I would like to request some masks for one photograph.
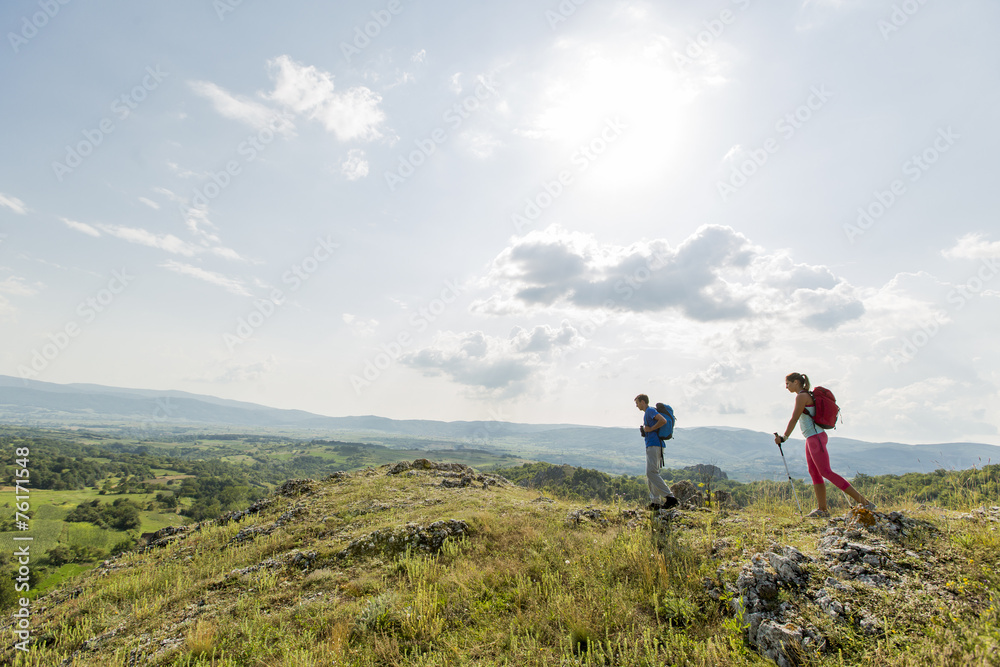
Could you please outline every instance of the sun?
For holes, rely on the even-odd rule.
[[[663,44],[657,40],[644,45],[584,44],[562,39],[555,48],[558,55],[543,75],[544,89],[533,127],[538,136],[548,141],[551,149],[565,154],[575,170],[587,177],[588,185],[601,190],[620,190],[624,187],[641,187],[662,178],[665,169],[675,165],[675,154],[691,119],[687,117],[694,96],[685,86],[672,61],[665,57]]]

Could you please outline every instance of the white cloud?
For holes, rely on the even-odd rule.
[[[971,233],[960,238],[953,247],[942,251],[943,256],[948,259],[988,259],[1000,257],[1000,242],[988,242],[983,234]]]
[[[209,218],[207,209],[193,206],[184,206],[182,210],[185,224],[191,233],[205,243],[216,243],[220,242],[220,238],[214,233],[206,230],[216,228]]]
[[[40,285],[32,285],[22,278],[15,276],[10,276],[0,282],[0,319],[16,320],[19,313],[17,309],[6,296],[30,297],[37,293]]]
[[[345,312],[342,316],[342,321],[349,326],[354,334],[360,337],[367,338],[373,337],[377,332],[379,322],[375,319],[367,320],[363,320],[352,314]]]
[[[105,233],[128,242],[161,249],[168,252],[185,256],[194,256],[203,250],[171,234],[159,235],[144,229],[102,224],[97,228]]]
[[[327,129],[335,134],[340,141],[358,140],[369,141],[382,137],[379,127],[385,120],[385,115],[378,107],[382,97],[365,87],[354,87],[332,99],[317,117],[318,117]]]
[[[66,225],[72,229],[94,237],[100,237],[101,235],[99,231],[90,225],[65,218],[60,218]]]
[[[825,331],[862,316],[865,307],[852,288],[826,268],[797,265],[780,253],[767,254],[729,226],[703,226],[673,249],[665,239],[638,242],[626,247],[600,243],[592,237],[554,227],[530,233],[515,241],[494,260],[484,285],[495,290],[494,295],[473,303],[473,311],[485,314],[508,314],[550,307],[625,313],[641,313],[675,310],[690,320],[700,322],[749,320],[792,314],[807,326]]]
[[[139,197],[138,200],[142,203],[154,209],[160,209],[160,205],[157,203],[147,198],[143,197]]]
[[[463,133],[460,138],[464,143],[468,151],[476,157],[480,159],[490,158],[498,147],[502,146],[502,142],[490,133],[474,131],[472,132]]]
[[[295,62],[288,55],[283,55],[268,62],[270,74],[275,83],[274,91],[263,96],[293,111],[320,122],[341,141],[361,140],[370,141],[383,137],[378,127],[385,121],[385,114],[378,107],[382,97],[362,85],[340,92],[335,92],[332,75],[313,66],[306,66]]]
[[[563,352],[579,345],[582,340],[574,326],[564,321],[557,330],[542,324],[529,330],[517,326],[506,339],[492,336],[480,331],[461,333],[443,332],[438,335],[433,345],[402,357],[403,363],[429,376],[444,375],[453,381],[481,392],[513,396],[526,392],[531,377],[548,366],[552,360]]]
[[[95,237],[101,236],[101,232],[113,237],[135,244],[160,249],[170,253],[190,257],[206,253],[234,261],[247,261],[233,249],[217,244],[221,241],[217,235],[204,228],[216,228],[208,218],[207,210],[184,206],[182,210],[187,228],[201,243],[197,244],[186,241],[172,234],[159,234],[140,228],[106,224],[90,225],[65,218],[59,218],[70,228]],[[156,189],[174,201],[183,202],[181,198],[166,189]]]
[[[0,282],[0,294],[5,294],[15,296],[32,296],[38,293],[39,285],[31,285],[25,279],[15,276],[10,276]]]
[[[0,193],[0,206],[8,208],[18,214],[23,215],[27,213],[27,208],[23,202],[17,198],[12,196]]]
[[[365,156],[365,152],[360,149],[351,149],[347,157],[341,165],[341,172],[348,180],[353,181],[366,177],[369,172],[369,164]]]
[[[181,263],[174,260],[169,260],[159,265],[162,267],[183,275],[189,276],[220,287],[235,294],[243,296],[252,296],[241,280],[210,271],[190,265]]]
[[[189,83],[192,90],[197,94],[209,100],[217,112],[222,116],[242,122],[259,130],[267,128],[287,134],[292,133],[294,126],[285,118],[273,109],[254,101],[237,97],[213,83],[204,81],[194,81]]]
[[[219,383],[226,384],[239,384],[259,381],[271,373],[277,366],[275,355],[270,355],[263,360],[242,363],[229,359],[214,364],[214,368],[201,377],[193,377],[188,379],[197,382]]]

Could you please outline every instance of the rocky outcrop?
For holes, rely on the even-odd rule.
[[[719,507],[729,507],[734,504],[732,496],[729,492],[722,490],[716,490],[712,495],[715,502]]]
[[[274,522],[267,526],[251,526],[243,528],[225,545],[226,547],[243,544],[247,542],[252,541],[261,536],[269,535],[279,528],[285,526],[295,518],[305,513],[306,509],[305,502],[301,501],[276,518]]]
[[[438,476],[442,478],[440,485],[445,488],[458,488],[475,487],[486,489],[493,487],[509,486],[511,483],[507,479],[497,475],[479,473],[464,464],[454,463],[437,463],[424,459],[416,459],[412,463],[404,461],[399,462],[391,466],[386,474],[390,475],[409,474],[417,474],[417,471],[432,471]]]
[[[903,595],[912,588],[933,586],[910,575],[923,557],[900,546],[899,540],[919,530],[934,530],[931,525],[896,512],[883,513],[855,507],[842,518],[833,519],[817,541],[816,556],[809,556],[792,547],[776,545],[769,551],[754,554],[742,568],[734,586],[729,585],[731,610],[747,625],[747,640],[761,655],[784,667],[802,664],[808,654],[823,650],[827,642],[819,628],[803,619],[816,616],[804,612],[813,605],[834,622],[853,624],[865,635],[877,635],[883,631],[877,618],[857,602],[856,591],[868,587],[882,591],[900,590]],[[705,587],[714,599],[722,597],[713,582]]]
[[[585,521],[593,522],[601,526],[608,526],[611,522],[609,513],[601,509],[587,506],[588,508],[572,510],[568,513],[565,520],[569,524],[578,525]]]
[[[311,493],[315,490],[316,481],[310,479],[293,479],[285,482],[275,490],[275,495],[288,497]]]
[[[685,467],[681,470],[692,473],[696,478],[718,480],[728,480],[728,475],[722,469],[714,465],[706,464],[696,464],[694,465]]]
[[[469,528],[466,522],[458,520],[440,520],[425,526],[414,523],[408,523],[401,527],[380,529],[351,541],[346,548],[335,554],[334,558],[338,560],[380,556],[393,556],[411,550],[432,553],[438,553],[446,539],[462,537],[468,533]]]
[[[788,602],[782,602],[779,594],[782,590],[796,592],[805,590],[809,584],[810,576],[805,566],[811,560],[794,547],[787,546],[774,551],[755,554],[743,568],[736,582],[737,595],[730,600],[734,611],[748,627],[748,642],[763,656],[784,667],[802,664],[806,652],[825,643],[816,628],[802,626],[794,621],[798,619],[793,606]]]
[[[691,482],[687,480],[682,480],[673,484],[670,488],[682,507],[696,508],[704,506],[705,502],[704,494]]]

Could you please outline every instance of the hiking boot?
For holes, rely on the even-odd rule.
[[[814,509],[813,511],[806,515],[806,518],[828,518],[830,515],[828,511],[818,509]]]
[[[647,507],[651,510],[656,511],[662,509],[663,507],[660,503],[654,502],[650,502]]]
[[[662,505],[663,509],[669,509],[678,505],[679,503],[675,496],[667,496],[664,500]]]

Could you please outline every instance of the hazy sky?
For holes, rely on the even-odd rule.
[[[845,415],[837,436],[916,443],[967,440],[999,444],[1000,229],[996,193],[1000,92],[1000,6],[994,0],[640,2],[600,0],[293,2],[182,0],[155,3],[10,0],[0,7],[0,115],[0,373],[47,381],[183,390],[326,414],[630,426],[640,423],[631,398],[641,391],[675,406],[679,426],[724,425],[772,431],[784,428],[793,403],[782,378],[796,370],[836,392]]]

